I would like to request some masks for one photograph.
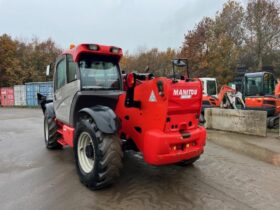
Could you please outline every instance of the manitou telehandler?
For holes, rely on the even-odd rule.
[[[170,164],[188,165],[197,160],[204,151],[206,135],[205,128],[199,126],[199,115],[201,110],[202,92],[202,86],[201,81],[188,78],[183,80],[179,80],[175,78],[170,79],[162,77],[156,78],[147,74],[128,73],[125,77],[126,93],[123,89],[123,81],[119,65],[123,50],[117,47],[94,44],[81,44],[61,54],[54,65],[54,97],[53,102],[45,100],[45,96],[37,95],[45,116],[44,124],[45,142],[47,149],[56,149],[68,145],[74,148],[74,154],[77,171],[82,183],[93,190],[100,189],[109,185],[119,176],[122,165],[122,159],[124,150],[132,148],[142,153],[145,162],[156,166]],[[172,61],[175,66],[181,66],[185,63],[178,58]]]

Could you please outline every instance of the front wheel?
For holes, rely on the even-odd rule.
[[[74,149],[75,161],[78,174],[82,183],[92,190],[97,190],[108,186],[112,184],[120,174],[120,171],[122,167],[122,160],[123,154],[121,148],[121,142],[118,136],[113,134],[104,134],[97,128],[96,124],[89,119],[85,120],[83,119],[78,123],[74,141]]]
[[[58,143],[59,137],[60,139],[60,135],[57,131],[57,126],[55,121],[53,117],[47,114],[49,113],[45,112],[44,121],[44,136],[46,147],[49,149],[62,149],[63,147],[62,145]]]

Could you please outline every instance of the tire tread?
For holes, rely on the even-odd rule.
[[[94,136],[92,137],[96,138],[96,142],[98,142],[96,157],[98,159],[95,166],[94,170],[96,171],[92,174],[91,178],[86,178],[84,174],[79,170],[83,170],[79,166],[76,148],[75,149],[75,156],[76,166],[81,182],[86,186],[92,190],[96,190],[104,188],[114,183],[119,176],[122,167],[122,163],[123,153],[121,147],[121,141],[119,137],[115,134],[105,134],[100,131],[97,127],[94,122],[90,122],[85,120],[81,120],[77,125],[77,129],[78,131],[75,137],[75,147],[76,147],[78,139],[79,134],[84,128],[89,129],[93,132]]]

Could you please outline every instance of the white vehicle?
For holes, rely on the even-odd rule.
[[[207,95],[211,96],[218,97],[217,84],[216,78],[204,77],[200,78],[199,78],[203,83],[203,95]]]

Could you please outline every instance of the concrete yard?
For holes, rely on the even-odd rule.
[[[46,210],[65,209],[94,209],[98,210],[105,209],[223,209],[280,209],[280,168],[251,158],[219,146],[211,142],[207,142],[205,153],[193,166],[184,168],[177,166],[152,167],[144,163],[140,155],[133,153],[126,153],[124,161],[124,167],[119,181],[110,188],[94,192],[89,190],[80,183],[75,168],[72,149],[66,148],[60,151],[50,151],[45,148],[43,137],[43,115],[39,109],[8,109],[0,108],[0,210],[21,209],[32,210],[42,209]]]
[[[280,167],[280,139],[276,133],[268,133],[268,137],[261,137],[253,135],[243,134],[232,132],[228,132],[216,130],[207,130],[208,141],[211,141],[219,145],[239,152],[247,155],[256,159],[264,161],[272,164]]]

